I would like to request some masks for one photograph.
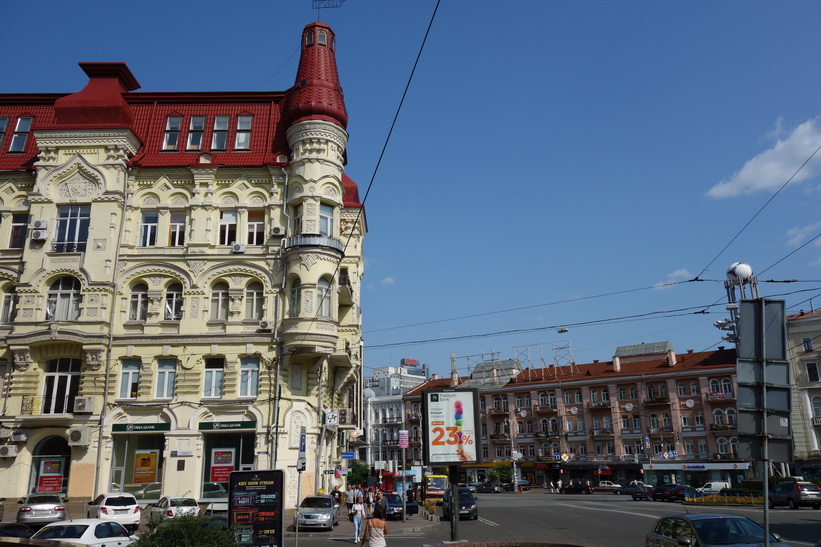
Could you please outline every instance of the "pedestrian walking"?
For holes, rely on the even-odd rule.
[[[561,492],[563,484],[562,478],[557,481],[557,489],[560,494]]]
[[[553,482],[551,479],[550,483],[550,487],[551,493],[555,493],[556,492],[554,480]]]
[[[381,490],[377,490],[375,493],[375,499],[373,503],[373,514],[376,515],[377,511],[381,512],[383,519],[387,517],[387,513],[388,507],[387,501],[384,497]]]
[[[383,514],[381,507],[376,506],[374,510],[374,516],[367,520],[362,540],[363,547],[367,540],[369,547],[386,547],[386,541],[385,537],[388,533],[388,528],[385,519],[387,514]]]
[[[353,486],[349,484],[345,493],[346,505],[348,513],[348,520],[352,522],[352,507],[355,501],[356,497],[356,491]]]
[[[360,530],[365,511],[364,502],[363,504],[364,498],[358,497],[356,501],[352,507],[352,516],[354,527],[354,542],[357,543],[360,541]]]

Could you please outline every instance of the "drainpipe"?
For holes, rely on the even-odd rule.
[[[278,449],[281,394],[280,378],[281,376],[281,365],[283,357],[282,345],[279,339],[279,330],[280,308],[284,306],[284,297],[286,285],[286,275],[287,265],[285,260],[283,260],[283,268],[282,281],[279,294],[281,295],[276,300],[276,310],[274,338],[277,352],[274,392],[275,401],[274,404],[274,420],[270,429],[272,438],[273,447],[271,461],[271,468],[276,470]],[[280,244],[279,257],[282,258],[284,254],[284,246],[290,226],[290,217],[287,210],[287,199],[289,184],[289,179],[287,170],[282,166],[282,172],[285,178],[282,205],[283,214],[287,218],[284,236]],[[281,316],[284,317],[284,311]]]
[[[109,326],[108,338],[106,350],[105,376],[103,400],[103,404],[99,420],[99,428],[97,438],[97,450],[96,465],[94,477],[94,496],[100,491],[100,473],[103,449],[102,444],[110,382],[112,350],[113,346],[116,309],[116,301],[118,289],[118,266],[120,258],[121,246],[126,219],[129,192],[128,187],[128,171],[130,170],[127,166],[124,176],[122,216],[120,223],[120,229],[116,245],[113,269],[112,298],[110,303]]]

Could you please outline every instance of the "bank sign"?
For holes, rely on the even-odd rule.
[[[430,390],[423,392],[423,436],[425,461],[426,465],[455,465],[473,463],[481,463],[480,439],[477,434],[479,421],[478,389],[464,389],[443,391]]]

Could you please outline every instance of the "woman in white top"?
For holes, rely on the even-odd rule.
[[[352,507],[352,511],[354,528],[354,533],[355,537],[354,542],[358,543],[360,539],[360,530],[362,521],[364,514],[365,509],[362,496],[358,496],[355,502]]]
[[[383,520],[385,517],[380,510],[374,510],[374,516],[367,520],[362,541],[363,545],[367,539],[369,542],[369,547],[386,547],[386,541],[385,537],[388,533],[387,523]]]

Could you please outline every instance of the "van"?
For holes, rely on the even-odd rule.
[[[727,488],[731,488],[731,484],[729,482],[721,481],[714,481],[706,483],[701,487],[696,489],[698,491],[707,494],[717,494],[723,489]]]

